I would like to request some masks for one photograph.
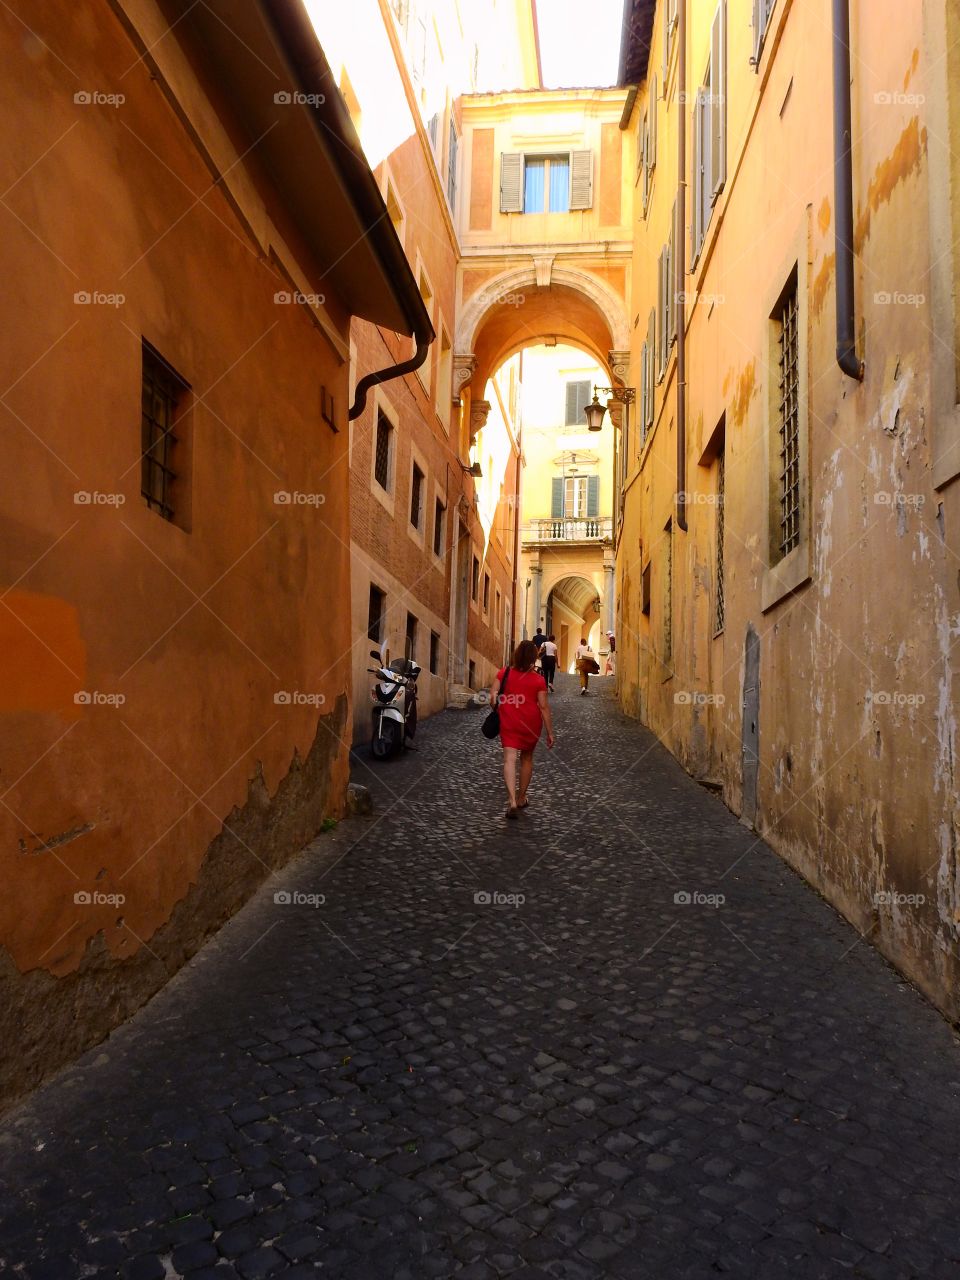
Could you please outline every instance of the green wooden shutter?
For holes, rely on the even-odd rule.
[[[713,24],[711,38],[711,90],[710,113],[711,118],[712,188],[710,193],[711,203],[715,202],[724,186],[726,178],[726,105],[727,83],[726,56],[726,0],[720,0]]]
[[[563,488],[563,477],[553,477],[552,482],[551,505],[551,518],[558,519],[563,517],[563,501],[564,497]]]
[[[500,189],[500,212],[523,212],[523,154],[503,152],[501,156]]]
[[[587,477],[587,514],[588,518],[595,518],[599,516],[599,475],[592,475]]]
[[[564,419],[565,425],[570,425],[576,423],[577,393],[577,388],[578,384],[574,382],[567,382],[565,390],[565,415]]]
[[[593,168],[593,152],[589,150],[578,150],[571,153],[570,181],[570,210],[580,210],[592,208]]]

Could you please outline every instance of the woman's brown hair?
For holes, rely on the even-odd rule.
[[[530,639],[520,641],[514,652],[512,664],[515,668],[521,671],[527,671],[533,668],[538,656],[538,646]]]

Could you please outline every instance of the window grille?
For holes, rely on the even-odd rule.
[[[369,594],[368,617],[368,639],[377,644],[381,643],[382,637],[383,621],[385,609],[385,593],[375,586],[371,585]]]
[[[390,449],[392,426],[386,416],[381,409],[378,413],[376,437],[375,466],[374,473],[377,483],[385,490],[389,490],[390,458]]]
[[[724,544],[725,494],[725,451],[722,447],[717,459],[717,489],[716,542],[716,594],[715,617],[715,635],[723,631],[725,622]]]
[[[416,649],[418,622],[417,617],[408,611],[406,621],[405,644],[405,658],[416,660]]]
[[[672,587],[673,561],[672,521],[667,524],[665,531],[665,543],[664,604],[663,631],[663,641],[664,663],[672,662],[673,650],[672,605]]]
[[[441,501],[437,499],[435,505],[434,541],[433,546],[434,554],[439,557],[443,552],[443,533],[444,507]]]
[[[439,668],[439,656],[440,636],[435,632],[431,632],[430,639],[429,662],[429,670],[431,674],[438,674]]]
[[[412,468],[410,522],[416,529],[420,530],[422,517],[422,505],[424,473],[415,463]]]
[[[779,551],[782,558],[800,544],[800,516],[801,494],[800,471],[799,368],[799,336],[797,287],[794,281],[781,306],[778,338],[779,354],[779,436],[780,442],[779,509]]]
[[[142,348],[141,447],[141,493],[150,509],[172,522],[174,516],[173,495],[177,474],[174,468],[175,455],[178,438],[174,430],[188,385],[148,343],[144,342]]]

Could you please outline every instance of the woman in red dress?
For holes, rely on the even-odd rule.
[[[544,724],[547,731],[547,746],[551,749],[555,741],[545,679],[533,669],[539,652],[532,640],[523,640],[516,648],[511,666],[498,672],[490,688],[490,706],[499,704],[500,734],[504,758],[503,771],[509,802],[506,817],[516,819],[520,810],[528,805],[527,793],[533,770],[533,755]],[[501,698],[500,686],[506,672],[506,677]],[[517,787],[517,767],[519,757],[519,791]]]

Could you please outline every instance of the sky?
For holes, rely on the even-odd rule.
[[[537,6],[543,82],[545,88],[612,86],[616,84],[623,5],[622,0],[569,0],[537,0]]]

